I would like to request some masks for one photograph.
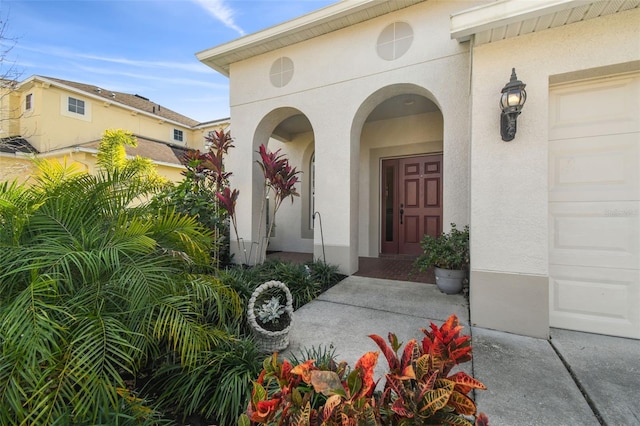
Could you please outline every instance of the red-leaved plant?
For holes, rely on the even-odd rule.
[[[401,347],[394,333],[389,334],[389,345],[378,335],[370,336],[380,348],[389,365],[389,372],[385,375],[386,383],[382,392],[375,392],[376,382],[373,375],[379,352],[368,352],[360,358],[350,373],[345,362],[338,364],[332,361],[327,368],[321,370],[315,366],[315,360],[308,360],[294,367],[287,360],[279,361],[276,353],[264,361],[262,371],[254,386],[247,413],[240,416],[238,424],[242,426],[262,425],[449,425],[488,426],[488,417],[483,413],[476,415],[476,405],[467,394],[473,389],[487,389],[482,383],[463,372],[450,374],[453,367],[471,359],[470,336],[460,336],[461,327],[456,316],[452,315],[440,328],[431,323],[430,330],[423,330],[425,337],[420,344],[415,340],[408,341],[399,357],[398,352]],[[471,421],[475,415],[475,424]]]
[[[301,172],[292,167],[284,154],[280,154],[280,149],[274,152],[270,152],[263,143],[259,148],[258,153],[261,158],[257,162],[263,173],[265,180],[263,203],[261,210],[261,217],[264,216],[265,204],[268,197],[273,193],[273,215],[264,238],[264,246],[259,247],[257,254],[259,263],[264,260],[263,256],[266,252],[270,237],[272,233],[276,215],[278,210],[285,199],[290,198],[293,204],[294,197],[299,195],[295,187],[299,179],[297,175]],[[261,236],[262,221],[261,220],[258,231],[258,235]]]
[[[440,328],[431,322],[430,330],[422,329],[425,336],[420,344],[414,339],[407,342],[400,358],[397,353],[401,346],[395,334],[390,333],[388,337],[390,346],[378,335],[369,335],[379,347],[387,360],[390,372],[385,375],[386,383],[380,400],[381,414],[385,424],[399,424],[410,418],[414,424],[474,425],[464,416],[475,416],[477,411],[475,403],[468,395],[472,389],[487,389],[481,382],[461,371],[450,375],[452,368],[461,363],[471,360],[470,336],[460,335],[462,328],[456,316],[452,314]],[[486,416],[481,414],[478,418],[476,424],[487,424]]]
[[[373,379],[373,372],[378,356],[378,352],[368,352],[357,362],[353,371],[349,372],[345,362],[338,364],[334,362],[324,371],[314,365],[315,360],[309,360],[294,367],[286,360],[279,361],[276,353],[266,359],[263,365],[263,370],[254,386],[247,413],[240,416],[239,424],[244,425],[256,424],[273,425],[341,425],[379,424],[373,394],[376,384]]]
[[[263,143],[258,150],[260,158],[257,162],[263,173],[265,181],[263,199],[261,210],[261,217],[265,216],[266,200],[272,193],[274,202],[272,219],[266,232],[266,236],[262,237],[262,219],[259,224],[258,234],[259,241],[255,260],[257,264],[263,261],[275,221],[276,214],[283,201],[288,198],[293,202],[295,196],[299,196],[295,186],[299,180],[297,174],[302,173],[289,165],[289,160],[278,150],[271,153]],[[213,170],[222,178],[224,183],[228,183],[230,172],[225,172],[223,168],[223,155],[233,146],[230,134],[221,131],[212,133],[208,141],[211,146],[211,152],[205,155],[206,165]],[[243,250],[245,258],[243,262],[248,263],[253,259],[253,244],[248,256],[239,236],[237,227],[236,214],[236,202],[240,191],[225,186],[216,196],[229,215],[235,232],[238,248]]]

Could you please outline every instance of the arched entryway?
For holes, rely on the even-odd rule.
[[[362,185],[359,196],[360,239],[359,256],[376,257],[380,255],[418,255],[421,251],[419,242],[424,234],[439,235],[443,228],[443,186],[444,172],[443,115],[433,96],[428,90],[412,84],[398,84],[381,89],[369,97],[363,104],[355,118],[361,122],[361,130],[358,138],[360,150],[360,181]]]
[[[258,228],[265,230],[273,220],[274,226],[270,236],[267,251],[282,251],[306,253],[313,253],[313,223],[312,219],[313,193],[313,173],[311,160],[314,150],[314,134],[312,126],[307,116],[298,109],[288,107],[276,109],[265,116],[256,129],[253,144],[256,151],[261,144],[266,145],[269,151],[275,152],[279,150],[288,159],[291,166],[302,172],[298,175],[299,181],[295,186],[299,196],[294,198],[292,202],[284,202],[275,216],[273,210],[273,200],[267,199],[262,200],[263,187],[254,187],[255,197],[261,198],[253,204],[258,206],[264,203],[265,211],[263,215],[258,217],[262,224],[258,223]],[[257,182],[264,182],[259,174]],[[266,233],[258,237],[263,241]]]

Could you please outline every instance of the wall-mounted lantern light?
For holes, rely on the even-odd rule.
[[[526,92],[524,89],[526,85],[521,81],[517,79],[515,68],[513,68],[510,80],[503,88],[500,103],[502,111],[501,116],[501,136],[503,141],[510,141],[514,139],[516,132],[517,117],[521,112],[523,106],[526,100]]]

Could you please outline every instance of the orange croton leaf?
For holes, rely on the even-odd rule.
[[[472,349],[469,345],[468,347],[464,347],[455,349],[449,352],[449,358],[452,362],[456,364],[460,364],[471,360],[472,358],[471,353]]]
[[[280,377],[283,378],[287,378],[292,370],[293,367],[289,361],[285,359],[282,364],[281,368]]]
[[[331,395],[327,400],[324,405],[322,415],[325,420],[330,418],[333,414],[336,408],[340,405],[342,401],[342,397],[339,395]]]
[[[416,375],[413,366],[410,364],[405,367],[400,373],[400,374],[398,378],[401,380],[414,380],[416,379]]]
[[[280,403],[280,399],[273,399],[265,401],[259,401],[256,405],[256,409],[250,413],[250,420],[254,422],[264,423],[270,420],[270,418],[275,412],[277,408]]]
[[[379,358],[379,352],[367,352],[357,361],[355,365],[355,369],[361,369],[362,373],[362,388],[360,394],[368,396],[374,389],[376,384],[374,380],[374,369],[377,364],[378,356]]]
[[[257,383],[262,384],[264,383],[264,379],[266,374],[266,370],[263,369],[260,373],[257,379]]]
[[[415,353],[417,342],[414,338],[413,340],[408,341],[404,348],[403,353],[401,360],[401,368],[405,368],[406,366],[411,364],[414,360],[416,358]]]
[[[464,415],[476,415],[476,406],[473,400],[472,400],[467,396],[463,394],[456,391],[453,391],[450,397],[447,405],[453,407],[457,413]]]
[[[289,371],[293,374],[298,375],[302,377],[302,379],[305,383],[310,384],[311,382],[311,370],[316,369],[313,365],[316,360],[308,360],[303,363],[298,365]]]
[[[435,389],[427,392],[423,395],[422,402],[422,406],[420,410],[422,416],[428,417],[432,415],[446,406],[450,396],[452,392],[447,389]]]
[[[396,354],[379,335],[372,334],[368,336],[378,345],[385,357],[388,363],[390,371],[396,370],[399,366],[399,361]]]
[[[472,389],[476,389],[485,390],[488,388],[478,380],[470,376],[464,372],[458,372],[446,378],[455,383],[455,390],[465,394],[469,392]]]

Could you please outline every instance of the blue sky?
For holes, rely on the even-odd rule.
[[[228,79],[196,60],[195,53],[284,22],[336,2],[337,0],[77,0],[0,0],[0,18],[8,23],[4,36],[13,38],[16,42],[5,61],[4,67],[13,62],[21,74],[21,81],[33,75],[48,76],[95,85],[110,90],[137,94],[201,122],[228,117]]]

